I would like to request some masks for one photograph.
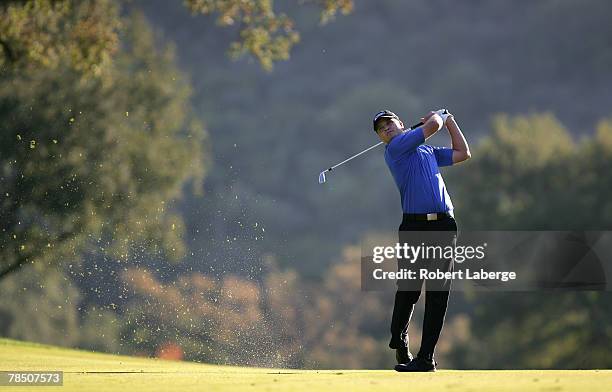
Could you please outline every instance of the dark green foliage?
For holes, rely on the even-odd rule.
[[[116,58],[116,63],[99,78],[83,78],[82,74],[65,67],[55,70],[42,68],[34,72],[19,70],[3,72],[0,90],[1,207],[0,240],[2,274],[23,263],[55,264],[62,259],[75,260],[88,247],[127,260],[140,244],[149,251],[176,260],[183,252],[180,236],[182,229],[181,217],[172,212],[172,202],[181,195],[182,187],[188,179],[201,181],[204,171],[203,144],[204,132],[189,110],[190,90],[183,76],[173,64],[171,51],[157,52],[151,33],[141,19],[133,18],[125,36],[125,49]]]
[[[534,230],[608,230],[612,221],[612,202],[608,195],[611,189],[609,165],[612,160],[612,126],[610,120],[601,120],[594,136],[578,141],[572,140],[568,131],[550,114],[533,115],[512,117],[500,116],[494,122],[493,132],[474,149],[474,158],[464,165],[462,178],[454,178],[450,185],[455,192],[455,201],[462,207],[459,218],[463,229]],[[471,317],[469,338],[453,347],[449,359],[463,368],[606,368],[612,365],[606,343],[612,339],[610,324],[610,292],[583,292],[559,291],[518,293],[513,292],[477,293],[464,297],[467,302],[464,309]],[[555,264],[551,259],[540,262]],[[603,262],[609,262],[609,257],[604,256]]]
[[[60,1],[46,0],[12,1],[8,0],[0,6],[0,69],[29,68],[43,67],[53,69],[66,67],[91,75],[100,75],[111,63],[112,57],[117,51],[119,44],[119,31],[121,24],[117,3],[111,0]]]

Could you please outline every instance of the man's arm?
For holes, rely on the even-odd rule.
[[[452,114],[446,118],[445,124],[449,132],[451,139],[453,153],[452,154],[452,158],[453,164],[461,162],[466,160],[470,158],[471,154],[466,140],[458,125],[455,120]]]
[[[429,137],[439,130],[443,125],[442,117],[434,112],[431,112],[421,119],[422,125],[410,131],[405,132],[393,138],[391,142],[389,142],[388,147],[389,154],[394,157],[397,157],[405,152],[412,151],[425,141]]]
[[[425,139],[430,137],[443,127],[443,123],[442,118],[437,113],[433,111],[420,120],[424,123],[421,127],[423,130],[423,134]]]

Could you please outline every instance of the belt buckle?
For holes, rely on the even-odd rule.
[[[427,221],[437,220],[437,213],[427,213]]]

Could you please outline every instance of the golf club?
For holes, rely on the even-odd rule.
[[[381,142],[369,147],[362,151],[338,163],[323,171],[319,175],[319,183],[322,184],[326,182],[326,172],[330,172],[334,169],[369,151],[379,146],[385,142]],[[440,109],[435,112],[441,115],[442,114],[446,114],[448,110],[444,109]],[[420,122],[414,125],[406,130],[411,130],[424,124]]]

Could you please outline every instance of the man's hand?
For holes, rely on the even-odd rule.
[[[447,110],[445,109],[440,109],[445,111],[446,112],[442,115],[441,116],[443,120],[443,125],[447,127],[447,129],[450,123],[452,119],[453,121],[454,119],[454,115]]]
[[[443,108],[436,111],[437,114],[441,116],[444,125],[445,123],[446,125],[446,121],[449,116],[452,116],[448,110]]]

